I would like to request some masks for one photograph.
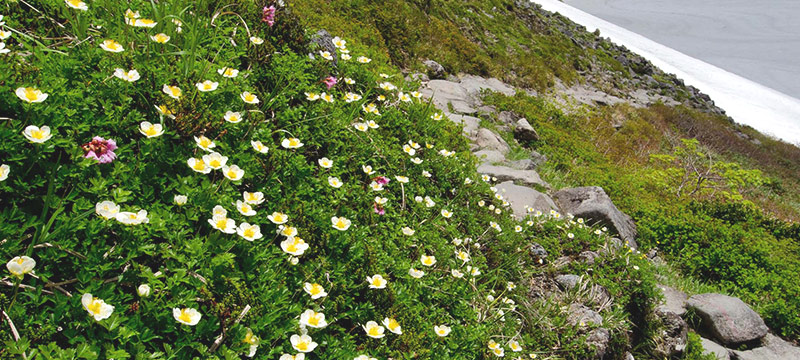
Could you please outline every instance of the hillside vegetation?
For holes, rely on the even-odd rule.
[[[342,33],[333,54],[309,47],[307,33],[292,12],[277,5],[219,1],[131,2],[6,2],[2,24],[5,49],[0,74],[0,138],[0,255],[8,270],[0,278],[0,359],[195,359],[252,357],[262,359],[475,359],[499,356],[584,359],[597,351],[585,338],[599,326],[609,330],[608,356],[621,357],[629,350],[647,354],[660,324],[648,319],[657,298],[652,267],[641,254],[609,245],[610,233],[556,212],[515,221],[490,178],[481,178],[458,126],[441,118],[392,64],[385,63],[369,44]],[[588,250],[604,253],[593,267],[592,281],[604,285],[614,302],[592,300],[584,288],[556,296],[532,296],[538,280],[557,272],[552,260]],[[577,299],[597,307],[604,319],[600,324],[573,320],[564,309]]]
[[[363,41],[376,54],[411,72],[425,71],[421,60],[431,59],[441,63],[450,74],[469,73],[496,77],[514,85],[547,93],[557,79],[568,84],[580,81],[615,94],[638,88],[653,89],[647,77],[654,79],[660,92],[688,105],[672,107],[657,103],[641,109],[622,104],[566,110],[550,97],[532,97],[518,93],[517,97],[490,96],[486,101],[500,111],[510,111],[528,119],[541,136],[539,141],[521,144],[512,152],[523,158],[532,148],[550,158],[538,171],[555,187],[601,185],[620,207],[636,219],[643,247],[656,249],[693,282],[699,281],[738,296],[756,307],[771,327],[790,339],[800,339],[800,286],[797,281],[800,228],[795,222],[800,218],[800,148],[768,137],[709,110],[707,102],[667,74],[652,70],[652,66],[599,37],[597,33],[589,33],[560,16],[550,14],[526,1],[497,0],[487,1],[329,1],[301,0],[291,6],[311,29],[324,29],[336,33],[345,32]]]

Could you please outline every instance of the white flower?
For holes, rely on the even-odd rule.
[[[9,38],[12,34],[12,32],[3,30],[0,30],[0,40],[5,40]],[[2,25],[1,23],[0,25]]]
[[[444,337],[448,335],[451,331],[450,327],[446,325],[436,325],[435,327],[434,325],[434,330],[437,336]]]
[[[243,194],[244,201],[248,204],[253,205],[257,205],[262,203],[265,201],[263,192],[248,192],[244,191]]]
[[[9,165],[5,164],[1,164],[3,165],[0,165],[0,181],[4,181],[7,179],[10,172],[10,168]]]
[[[81,302],[86,311],[97,321],[101,321],[110,317],[115,307],[106,303],[101,299],[93,297],[91,293],[87,293],[82,295]]]
[[[331,168],[333,165],[333,161],[327,158],[328,157],[322,157],[324,158],[318,159],[318,163],[321,167],[326,168]]]
[[[305,282],[304,285],[303,290],[310,295],[313,300],[323,297],[327,296],[327,293],[321,285],[315,283],[311,283]]]
[[[374,172],[373,168],[369,165],[362,165],[362,169],[364,173],[368,175],[372,175]]]
[[[374,191],[382,191],[383,189],[383,184],[379,183],[375,182],[377,181],[372,181],[370,184],[371,189]]]
[[[178,87],[165,84],[162,87],[162,92],[163,92],[169,96],[174,99],[179,99],[182,95],[182,90]]]
[[[89,10],[87,4],[80,0],[65,0],[66,5],[71,8],[83,11]]]
[[[307,353],[313,351],[318,345],[310,336],[306,334],[300,335],[295,334],[290,337],[290,341],[293,348],[297,351],[303,353]]]
[[[256,212],[248,203],[241,200],[237,200],[236,203],[237,210],[243,215],[246,216],[252,216],[256,215]]]
[[[47,98],[49,94],[43,92],[36,88],[30,87],[20,87],[15,90],[15,93],[20,99],[29,103],[38,103],[42,102]]]
[[[331,218],[332,226],[334,228],[338,230],[343,231],[348,230],[351,225],[351,221],[347,219],[344,217],[335,217],[335,216]]]
[[[347,92],[345,95],[344,99],[346,103],[350,103],[362,99],[362,97],[361,95],[350,92]]]
[[[384,333],[385,331],[383,326],[378,325],[378,323],[374,321],[368,321],[366,325],[362,325],[362,327],[366,333],[366,335],[372,338],[382,338],[386,335]]]
[[[398,182],[403,183],[407,183],[409,182],[409,178],[405,176],[395,176],[395,178]]]
[[[235,221],[229,218],[224,214],[214,214],[211,219],[208,219],[209,224],[214,228],[224,233],[228,234],[232,234],[236,233],[236,226]]]
[[[427,178],[433,177],[432,176],[432,174],[426,170],[423,170],[422,173],[423,176]]]
[[[195,84],[197,89],[202,92],[208,92],[216,90],[218,87],[219,83],[210,80],[206,80],[202,82],[200,82]]]
[[[357,60],[358,62],[364,64],[371,62],[371,59],[363,56],[361,56],[357,58]]]
[[[402,233],[407,236],[412,236],[415,234],[415,230],[412,229],[408,227],[403,227],[401,230]]]
[[[186,204],[187,200],[188,202],[188,197],[185,195],[175,195],[174,198],[174,203],[180,206]]]
[[[272,214],[267,216],[268,219],[275,224],[278,225],[286,223],[289,219],[287,215],[279,212],[273,212]]]
[[[401,92],[398,93],[398,97],[401,101],[406,102],[411,102],[411,97],[407,94],[401,91]]]
[[[150,38],[151,40],[158,43],[163,44],[167,43],[172,38],[164,33],[160,33],[155,35],[151,35]]]
[[[435,256],[433,256],[421,255],[420,262],[421,262],[423,266],[427,266],[430,267],[436,264],[436,261]]]
[[[148,138],[152,138],[160,136],[164,134],[163,124],[153,124],[147,121],[140,122],[139,132],[144,135]]]
[[[380,204],[378,205],[383,205],[387,203],[388,202],[388,198],[378,196],[374,198],[375,203]]]
[[[340,188],[343,184],[338,178],[334,177],[328,177],[328,181],[329,185],[335,188]]]
[[[206,164],[202,159],[192,158],[191,158],[187,160],[187,165],[195,171],[204,174],[208,174],[212,169],[208,166]]]
[[[111,201],[103,201],[97,203],[95,209],[96,213],[100,216],[107,220],[110,219],[115,218],[120,211],[120,207]]]
[[[32,257],[24,256],[17,256],[11,259],[6,265],[7,268],[12,275],[19,277],[21,277],[28,273],[32,271],[36,264],[36,262]]]
[[[199,311],[193,308],[183,308],[181,309],[177,308],[173,308],[173,316],[175,320],[182,324],[193,326],[197,324],[200,320],[202,316]]]
[[[243,169],[235,165],[228,166],[226,165],[221,168],[222,173],[225,177],[232,181],[237,181],[241,179],[245,173]]]
[[[251,241],[262,238],[262,234],[258,225],[251,225],[247,223],[240,223],[236,231],[238,235],[246,240]]]
[[[124,71],[126,70],[120,68],[116,68],[113,74],[116,77],[122,80],[124,80],[130,82],[134,82],[140,79],[140,75],[138,71],[134,69],[128,71]]]
[[[318,313],[311,309],[307,309],[301,314],[300,319],[300,324],[308,327],[317,328],[324,328],[327,324],[324,313]]]
[[[104,50],[109,52],[118,53],[124,51],[124,47],[119,43],[114,40],[110,39],[105,39],[100,45],[100,47]]]
[[[387,287],[388,281],[381,276],[383,275],[377,274],[373,275],[366,278],[368,285],[369,283],[369,288],[376,289],[383,289]]]
[[[391,332],[395,334],[400,335],[402,334],[402,330],[400,324],[393,318],[388,318],[388,317],[383,320],[382,324]]]
[[[451,218],[453,214],[453,213],[445,209],[442,209],[441,211],[441,215],[445,218]]]
[[[251,139],[251,145],[255,151],[260,152],[258,153],[266,154],[269,150],[270,149],[261,142],[262,141],[252,141]]]
[[[403,151],[407,153],[409,156],[413,156],[416,154],[416,150],[411,146],[407,144],[406,143],[403,147]]]
[[[218,74],[219,74],[226,78],[234,78],[238,76],[239,72],[239,70],[227,67],[223,67],[223,68],[217,70]]]
[[[6,45],[4,42],[0,42],[0,54],[6,54],[10,52],[11,50],[7,48],[6,49]],[[0,35],[5,33],[1,30],[0,31]]]
[[[299,353],[293,356],[289,354],[284,354],[277,360],[305,360],[305,354],[303,353]]]
[[[217,152],[213,152],[202,157],[204,163],[209,167],[214,170],[221,169],[226,166],[227,161],[228,157],[224,156]]]
[[[463,278],[464,275],[463,272],[462,272],[457,269],[452,269],[451,271],[451,275],[456,278]]]
[[[418,157],[414,157],[416,158],[412,158],[411,161],[415,164],[420,164],[424,161]]]
[[[121,212],[117,213],[115,217],[117,221],[123,224],[128,225],[138,225],[144,223],[149,223],[149,219],[147,216],[147,210],[140,210],[136,213],[130,212]]]
[[[411,277],[419,279],[420,278],[424,276],[425,272],[421,270],[418,270],[414,268],[410,268],[409,270],[409,274]]]
[[[285,252],[291,255],[296,256],[301,256],[310,246],[302,239],[298,237],[289,237],[280,243],[281,249]]]
[[[263,38],[252,36],[254,37],[250,37],[249,39],[252,44],[257,45],[263,44],[264,40]]]
[[[341,38],[337,36],[332,39],[333,46],[334,45],[336,48],[341,49],[345,49],[346,47],[346,40],[341,39]]]
[[[331,61],[334,59],[331,53],[327,51],[320,51],[320,56],[325,59]]]
[[[352,57],[351,55],[344,53],[343,53],[340,55],[342,60],[346,61],[351,59]]]
[[[461,260],[466,263],[466,262],[470,261],[470,254],[464,251],[456,251],[455,253],[457,258],[460,260]]]
[[[283,147],[289,149],[299,148],[303,146],[304,145],[299,139],[295,138],[286,138],[282,140],[281,145]]]
[[[258,104],[260,101],[256,95],[246,91],[240,94],[240,98],[246,103],[251,104]]]
[[[360,131],[365,132],[369,129],[368,125],[366,123],[358,122],[353,124],[354,128],[355,128]]]
[[[137,292],[140,297],[147,297],[150,295],[151,291],[151,289],[149,285],[145,284],[138,285]]]
[[[215,149],[216,145],[213,141],[208,138],[204,136],[199,136],[201,137],[193,137],[196,142],[196,143],[202,150],[207,151],[211,151],[214,147]]]

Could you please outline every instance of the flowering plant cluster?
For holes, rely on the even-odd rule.
[[[0,304],[16,334],[5,352],[23,355],[64,356],[72,351],[85,358],[180,358],[351,359],[422,358],[473,359],[485,356],[535,357],[546,350],[517,308],[527,295],[515,286],[546,263],[527,254],[534,235],[551,239],[555,250],[569,225],[556,213],[521,222],[513,218],[508,203],[487,178],[480,179],[459,128],[431,108],[409,82],[337,36],[331,41],[336,53],[316,49],[315,59],[289,50],[264,56],[263,47],[282,32],[283,4],[196,4],[89,2],[68,0],[51,9],[55,19],[70,19],[72,41],[52,52],[26,33],[46,32],[44,24],[24,19],[33,11],[21,4],[4,20],[15,35],[9,41],[33,54],[15,50],[3,54],[0,105],[8,111],[0,145],[1,255],[8,259],[0,290]],[[607,236],[584,231],[585,246],[598,246]],[[577,349],[586,349],[577,335],[567,343]],[[93,35],[86,41],[73,36],[87,31]]]

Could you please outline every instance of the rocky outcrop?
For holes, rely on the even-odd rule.
[[[686,294],[676,289],[663,285],[658,285],[658,287],[661,291],[664,297],[664,303],[657,308],[672,312],[679,316],[683,316],[686,312],[686,305],[688,298]]]
[[[617,233],[632,249],[637,247],[635,240],[637,233],[636,226],[632,219],[617,208],[602,188],[598,187],[581,187],[579,188],[570,188],[561,190],[553,194],[553,199],[562,211],[587,220],[591,223],[599,223],[608,227],[611,231]]]
[[[551,210],[556,210],[557,207],[551,198],[545,194],[529,187],[521,186],[514,184],[513,181],[507,181],[497,185],[498,190],[509,202],[514,215],[517,219],[521,219],[529,214],[529,209],[541,211],[543,213],[547,213]]]
[[[505,155],[510,151],[510,147],[501,137],[490,130],[483,128],[478,129],[474,139],[474,142],[480,149],[485,150],[497,151]]]
[[[564,290],[569,290],[577,286],[580,281],[580,276],[572,274],[564,274],[554,277],[557,284]]]
[[[602,359],[605,355],[607,351],[610,340],[610,333],[607,329],[603,328],[598,328],[591,331],[587,336],[585,340],[587,344],[595,349],[594,356],[595,359]]]
[[[596,325],[602,325],[603,318],[600,314],[589,308],[581,304],[574,303],[570,305],[568,312],[568,317],[567,321],[572,324],[581,326]]]
[[[660,335],[656,341],[655,352],[662,357],[667,358],[681,354],[687,345],[688,327],[687,323],[677,314],[665,308],[660,307],[655,310],[655,314],[661,321],[663,326]]]
[[[702,327],[723,344],[731,346],[760,339],[766,335],[768,330],[762,318],[746,304],[737,298],[715,293],[708,293],[691,296],[687,303],[687,307],[694,310],[702,319]]]
[[[796,347],[774,335],[768,334],[763,339],[760,347],[745,351],[731,350],[731,359],[742,360],[795,360],[800,359],[800,348]]]
[[[522,118],[515,122],[514,130],[514,134],[515,138],[521,141],[535,141],[539,140],[539,135],[526,119]]]

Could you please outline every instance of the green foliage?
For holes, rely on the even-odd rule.
[[[686,196],[695,198],[719,196],[726,199],[739,200],[743,199],[741,193],[764,184],[765,181],[760,170],[752,170],[744,169],[737,163],[716,160],[708,151],[701,148],[698,139],[681,139],[681,144],[670,154],[652,154],[651,159],[658,167],[654,169],[650,176],[658,187],[674,194],[678,198]]]

